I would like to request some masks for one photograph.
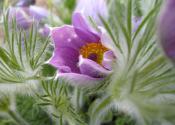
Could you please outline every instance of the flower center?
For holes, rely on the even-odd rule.
[[[87,58],[92,60],[98,63],[99,64],[101,64],[103,59],[103,57],[104,52],[108,51],[109,50],[100,43],[89,43],[87,44],[82,47],[81,46],[80,53],[83,57],[83,58]]]

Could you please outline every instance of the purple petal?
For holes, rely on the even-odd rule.
[[[113,52],[112,51],[108,51],[106,52],[105,52],[103,56],[103,60],[102,64],[106,69],[111,70],[112,70],[113,65],[114,61],[116,58]]]
[[[80,71],[81,73],[95,78],[104,78],[104,77],[109,75],[111,72],[108,70],[107,70],[100,65],[96,63],[96,62],[89,59],[85,59],[81,57],[79,58],[81,58],[80,61],[79,65]]]
[[[29,7],[30,13],[31,18],[35,18],[34,19],[39,21],[42,20],[42,19],[47,17],[48,15],[48,11],[46,9],[36,6],[31,6]]]
[[[66,47],[68,48],[55,48],[54,53],[52,57],[49,62],[52,65],[57,68],[58,68],[58,71],[60,68],[60,72],[71,72],[69,71],[79,73],[79,68],[77,66],[79,59],[79,52],[74,49],[70,48]],[[66,66],[66,70],[65,68]],[[62,69],[63,68],[65,69]],[[68,69],[69,68],[71,69]]]
[[[29,15],[28,12],[29,12],[28,8],[22,8],[18,7],[16,8],[10,8],[9,11],[9,21],[10,23],[12,19],[16,19],[16,24],[17,22],[18,27],[25,29],[28,29],[31,25],[32,24],[32,20],[31,20]]]
[[[78,86],[82,86],[86,87],[87,86],[91,86],[95,85],[99,83],[104,79],[102,78],[94,78],[87,75],[80,74],[74,73],[60,73],[59,75],[58,73],[58,78],[60,78],[64,80],[70,84],[73,85]]]
[[[173,0],[167,0],[166,3],[168,8],[174,8],[175,4],[175,1]]]
[[[86,44],[86,42],[82,41],[76,34],[72,26],[70,26],[66,25],[68,26],[59,27],[52,29],[51,34],[51,36],[55,45],[55,48],[61,48],[68,47],[76,50],[79,51],[79,50],[82,46]]]
[[[82,13],[74,13],[72,19],[72,23],[75,29],[75,31],[80,38],[85,41],[92,42],[99,42],[100,40],[100,36],[91,29],[90,28],[90,27],[85,20],[81,14]]]
[[[101,25],[102,23],[100,19],[99,20],[99,16],[100,14],[103,18],[107,19],[108,17],[108,10],[107,5],[105,0],[78,0],[77,7],[76,5],[75,12],[82,12],[85,17],[87,18],[91,17],[98,25]]]
[[[90,42],[99,42],[100,41],[100,37],[93,33],[89,31],[78,28],[75,28],[75,31],[80,38],[85,41]]]
[[[112,51],[116,58],[120,52],[116,46],[108,33],[103,27],[99,27],[99,28],[101,32],[101,41],[102,45],[106,47],[107,48]]]
[[[59,69],[59,73],[71,73],[71,71],[70,67],[66,66],[58,66],[57,68]]]
[[[159,35],[160,41],[166,55],[173,61],[175,60],[175,33],[174,35],[175,27],[174,23],[175,21],[175,16],[171,14],[174,13],[175,13],[175,1],[173,0],[168,0],[166,4],[166,7],[161,16],[160,20],[159,24],[160,22],[158,29],[159,27]]]
[[[112,60],[116,58],[113,52],[114,51],[108,50],[110,51],[106,51],[104,54],[103,58],[105,59]]]
[[[48,25],[44,25],[41,29],[40,27],[39,33],[40,33],[42,37],[48,37],[50,34],[50,27]]]
[[[75,28],[77,28],[85,30],[90,30],[90,28],[84,18],[81,13],[74,13],[72,17],[72,23]]]
[[[131,31],[136,32],[142,21],[142,18],[140,17],[135,17],[132,19],[133,29],[133,30]]]

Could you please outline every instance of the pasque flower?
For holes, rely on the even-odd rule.
[[[103,41],[102,36],[103,38],[103,34],[104,33],[95,31],[88,23],[82,15],[81,13],[74,13],[72,19],[72,27],[71,25],[67,25],[60,27],[53,28],[51,32],[51,36],[54,43],[54,51],[53,55],[50,60],[49,63],[58,69],[58,77],[63,78],[67,80],[71,83],[78,85],[88,85],[97,83],[107,76],[112,72],[112,64],[116,56],[114,54],[109,48],[105,47],[103,43],[105,43],[108,41]]]
[[[33,5],[31,5],[35,3],[35,0],[20,0],[16,5],[15,7],[11,7],[9,10],[9,15],[10,21],[13,17],[14,19],[15,17],[16,21],[18,27],[26,30],[31,27],[31,26],[35,21],[35,23],[38,22],[38,23],[45,19],[48,15],[48,11],[43,8]]]
[[[160,43],[164,51],[168,58],[172,60],[174,63],[175,61],[175,24],[174,26],[175,20],[175,14],[174,16],[175,10],[175,0],[167,0],[165,4],[165,7],[160,16],[159,20],[159,24],[158,29],[159,33]]]

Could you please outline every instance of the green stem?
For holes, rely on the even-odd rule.
[[[62,114],[60,117],[60,125],[63,125]]]
[[[77,109],[79,109],[80,105],[79,106],[80,100],[80,91],[78,87],[77,89],[76,101],[77,103]]]
[[[77,111],[79,110],[79,106],[80,96],[80,92],[79,88],[75,88],[74,93],[74,101],[75,107]]]
[[[19,125],[28,125],[30,124],[26,122],[17,112],[13,110],[9,110],[8,113],[13,120]]]

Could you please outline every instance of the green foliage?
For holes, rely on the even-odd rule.
[[[73,16],[71,16],[75,7],[76,1],[77,0],[64,0],[60,1],[56,4],[53,3],[53,8],[54,6],[56,10],[58,15],[65,24],[71,24],[71,17]]]
[[[3,8],[4,0],[1,0],[0,3],[0,10],[4,9]],[[0,13],[2,13],[1,10]]]
[[[14,125],[13,121],[8,119],[3,118],[1,119],[0,117],[0,125]]]
[[[126,117],[121,116],[121,118],[119,115],[115,123],[117,125],[128,125],[126,124],[131,125],[135,125],[135,124],[130,117],[124,116]]]
[[[134,15],[138,17],[141,17],[143,14],[141,7],[141,0],[134,0],[134,6],[135,4],[134,8],[135,6],[134,11]]]
[[[9,125],[19,124],[22,125],[29,125],[20,115],[20,114],[25,118],[30,121],[30,123],[35,125],[39,124],[43,125],[44,124],[50,123],[50,119],[48,115],[38,108],[39,114],[33,112],[37,110],[34,106],[34,102],[33,98],[27,97],[23,98],[17,95],[17,100],[15,100],[16,93],[23,95],[34,94],[35,90],[38,90],[39,82],[42,78],[47,79],[46,77],[42,77],[41,74],[43,74],[42,67],[45,63],[45,60],[49,58],[45,55],[47,55],[48,51],[47,47],[50,42],[48,38],[44,40],[40,38],[35,27],[32,26],[28,32],[18,28],[16,24],[15,19],[9,23],[8,14],[4,16],[3,20],[4,22],[4,40],[0,49],[0,90],[2,98],[1,97],[0,104],[1,112],[4,112],[6,114],[2,121],[1,119],[2,124]],[[20,113],[16,112],[16,107],[17,107]],[[31,113],[36,114],[31,118]],[[16,101],[18,102],[16,106]],[[44,116],[46,120],[43,119]],[[13,95],[14,97],[10,97]],[[29,109],[33,109],[29,111]]]
[[[152,1],[153,5],[151,10],[143,15],[141,23],[135,32],[132,31],[132,17],[134,17],[133,8],[137,5],[128,0],[127,2],[113,1],[113,7],[111,7],[111,16],[108,22],[102,19],[104,26],[108,31],[112,39],[119,51],[117,59],[118,64],[115,66],[115,70],[107,91],[110,97],[103,97],[104,101],[99,102],[99,105],[96,104],[98,110],[93,113],[92,117],[98,117],[104,115],[104,112],[106,112],[113,107],[121,112],[124,112],[129,115],[136,120],[137,124],[141,125],[154,124],[156,121],[160,124],[165,124],[169,123],[174,124],[173,118],[172,120],[166,118],[175,116],[173,105],[175,101],[171,99],[174,97],[174,76],[175,70],[173,69],[171,64],[169,64],[158,48],[156,43],[157,41],[155,31],[155,26],[156,18],[158,14],[161,3],[161,1]],[[165,108],[167,110],[167,115],[161,112],[165,112]],[[93,120],[93,124],[99,121],[97,120]],[[168,109],[164,107],[165,104],[169,107]],[[117,120],[118,124],[123,121],[118,121]]]
[[[70,124],[77,125],[86,125],[86,124],[76,111],[71,103],[71,99],[69,94],[68,91],[68,86],[63,81],[53,80],[55,79],[47,81],[42,81],[42,85],[44,89],[44,91],[42,95],[38,95],[37,93],[37,97],[41,100],[37,103],[41,106],[51,106],[53,110],[54,111],[50,112],[55,118],[59,119],[59,124],[62,125],[67,122]]]
[[[2,97],[3,93],[0,98],[0,110],[1,112],[5,112],[8,111],[10,105],[10,101],[8,97],[8,96],[5,95],[3,96]]]
[[[73,10],[75,6],[76,1],[74,0],[64,0],[65,7],[67,7],[70,11],[74,11]]]
[[[41,71],[40,70],[46,59],[45,55],[47,47],[50,41],[47,38],[45,41],[41,41],[40,36],[39,38],[37,32],[36,28],[32,27],[30,31],[31,32],[21,31],[23,30],[17,28],[15,20],[12,20],[10,24],[8,21],[8,13],[4,18],[4,31],[5,37],[4,35],[5,42],[4,40],[3,46],[0,47],[0,81],[1,85],[6,85],[12,84],[12,86],[8,89],[14,91],[15,91],[16,87],[12,87],[14,83],[15,84],[17,84],[22,85],[19,87],[21,87],[27,83],[29,84],[32,80],[36,80],[41,79],[38,75],[39,75]]]
[[[32,97],[24,96],[22,96],[18,95],[17,98],[16,102],[17,104],[17,109],[18,111],[24,119],[25,118],[30,124],[31,125],[45,125],[54,124],[53,120],[50,117],[47,113],[43,111],[43,109],[39,107],[36,103],[36,99]]]

